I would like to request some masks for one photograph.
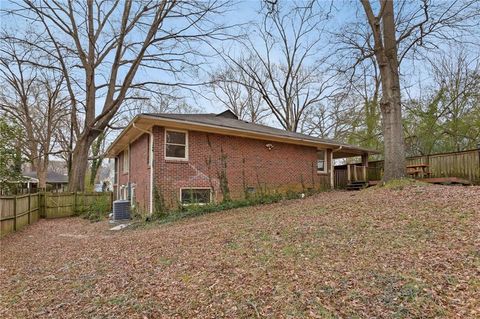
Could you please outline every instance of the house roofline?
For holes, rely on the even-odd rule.
[[[348,153],[352,156],[359,156],[366,153],[375,154],[379,154],[378,151],[347,144],[330,141],[320,140],[316,141],[314,137],[306,138],[287,136],[241,129],[218,125],[215,125],[180,119],[174,119],[158,116],[146,114],[139,114],[134,117],[127,126],[120,134],[110,145],[106,151],[107,157],[112,158],[118,155],[129,143],[147,130],[156,125],[198,131],[215,133],[224,135],[228,135],[279,142],[316,147],[329,148],[341,148],[342,152]],[[120,144],[123,138],[132,131],[133,128],[138,133],[129,138],[126,143]],[[144,127],[139,127],[140,121],[144,121]]]

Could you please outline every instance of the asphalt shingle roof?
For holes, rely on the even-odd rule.
[[[174,120],[178,121],[191,122],[227,128],[236,129],[253,132],[279,136],[286,137],[308,140],[321,143],[342,146],[359,150],[364,150],[367,152],[374,152],[372,150],[340,142],[330,139],[320,138],[299,133],[288,131],[281,129],[259,124],[256,124],[234,118],[233,113],[227,111],[219,114],[207,113],[209,114],[186,114],[164,113],[144,113],[143,115]]]
[[[63,184],[64,183],[68,183],[68,176],[66,175],[61,174],[54,172],[50,171],[48,172],[47,173],[47,183],[59,183]],[[23,172],[22,175],[27,177],[36,178],[37,178],[37,172],[33,171],[29,172]]]

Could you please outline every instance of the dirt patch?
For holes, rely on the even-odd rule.
[[[328,318],[341,317],[426,318],[443,317],[476,318],[480,312],[480,187],[420,186],[399,189],[379,189],[356,192],[327,192],[305,199],[221,212],[168,224],[111,232],[107,222],[93,223],[76,218],[41,221],[1,240],[0,283],[0,318],[32,317],[97,318],[129,317],[148,318],[170,317],[235,318],[268,317],[311,317]]]

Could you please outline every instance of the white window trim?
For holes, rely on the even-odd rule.
[[[123,150],[123,154],[122,173],[127,173],[129,172],[130,160],[130,153],[129,148],[125,148],[127,149]],[[124,164],[127,163],[127,165]]]
[[[136,203],[136,195],[135,193],[136,189],[136,185],[134,184],[130,186],[130,201],[131,207],[135,207]]]
[[[128,186],[126,185],[121,185],[119,189],[120,191],[120,200],[127,200],[128,198]]]
[[[165,129],[164,136],[164,150],[165,158],[166,160],[181,161],[188,161],[189,157],[189,146],[188,148],[189,140],[188,131],[183,130],[169,129]],[[173,157],[169,157],[166,155],[167,141],[167,132],[178,132],[185,133],[185,158]],[[182,144],[178,144],[170,143],[168,144],[175,145],[179,145],[183,146]]]
[[[321,174],[325,174],[328,173],[328,168],[327,153],[328,153],[326,149],[318,149],[317,152],[318,155],[318,151],[323,151],[324,153],[324,170],[318,170],[318,168],[317,169],[317,173]],[[317,156],[317,160],[318,162],[318,158]],[[318,165],[316,166],[318,167]]]
[[[201,206],[209,204],[211,204],[213,200],[213,193],[212,188],[208,187],[181,187],[179,193],[179,197],[181,205],[184,206],[197,205]],[[208,190],[210,191],[210,195],[209,202],[207,203],[182,203],[182,191],[185,190],[189,190],[191,189],[197,189],[204,190]]]

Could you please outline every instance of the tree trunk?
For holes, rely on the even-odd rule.
[[[382,88],[381,110],[383,122],[384,148],[384,181],[401,178],[405,177],[405,160],[403,130],[399,73],[399,68],[397,52],[396,33],[393,1],[386,1],[383,18],[384,57],[379,64],[381,72]]]
[[[401,113],[401,109],[400,94],[394,90],[391,90],[390,96],[382,99],[381,104],[381,108],[383,123],[384,149],[384,175],[383,180],[386,181],[402,178],[405,176],[405,160],[403,132]]]
[[[70,192],[80,191],[80,192],[85,190],[85,179],[88,163],[88,153],[90,145],[88,137],[84,135],[78,139],[74,148],[72,156],[72,166],[71,171],[69,177],[69,184],[68,188]]]
[[[94,159],[92,162],[91,166],[90,175],[89,185],[92,186],[94,186],[96,181],[97,181],[97,176],[101,165],[102,159]]]
[[[37,166],[37,178],[39,181],[38,187],[43,190],[47,189],[46,188],[47,172],[47,170],[44,165],[41,164]]]
[[[380,103],[384,141],[384,181],[401,178],[405,177],[405,157],[401,105],[398,54],[396,39],[396,32],[393,1],[388,1],[382,2],[381,12],[379,17],[374,16],[369,0],[362,0],[369,24],[373,32],[375,57],[380,71],[381,77],[382,96]]]

